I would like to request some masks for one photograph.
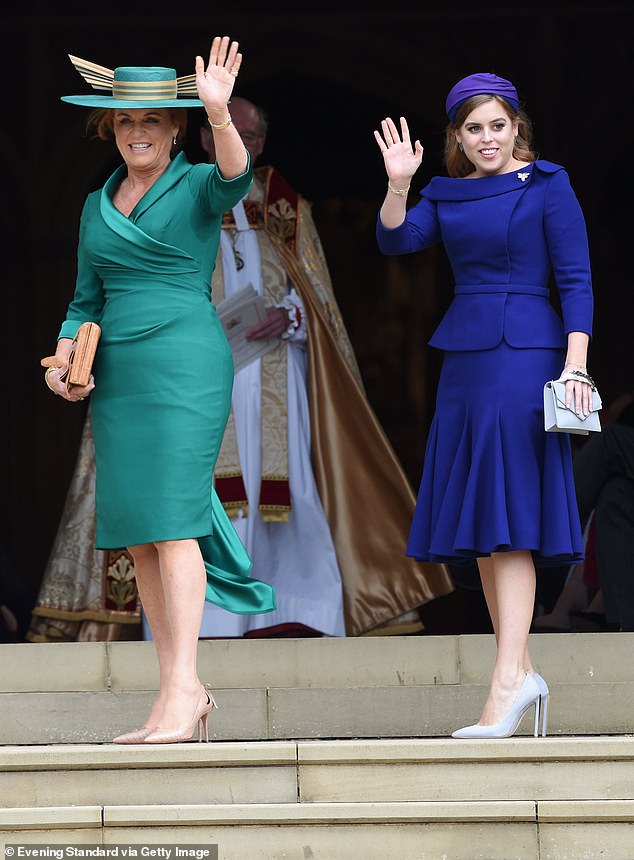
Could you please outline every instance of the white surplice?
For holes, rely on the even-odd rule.
[[[345,636],[341,578],[331,534],[316,487],[310,456],[310,420],[306,378],[306,331],[303,324],[287,342],[288,416],[288,449],[291,508],[288,522],[264,522],[258,511],[261,476],[261,363],[260,358],[235,375],[232,400],[240,461],[249,505],[248,515],[241,514],[232,521],[253,562],[252,576],[274,585],[278,607],[273,612],[256,615],[235,615],[206,601],[200,637],[242,637],[246,632],[286,623],[299,623],[331,636]],[[242,203],[233,209],[237,229],[234,241],[227,230],[222,231],[221,248],[226,298],[249,284],[262,295],[261,262],[257,231],[249,228]],[[302,310],[300,297],[289,284],[288,296]],[[236,265],[236,252],[245,264],[239,271]]]

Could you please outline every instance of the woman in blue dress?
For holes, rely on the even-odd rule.
[[[490,73],[477,73],[459,81],[448,94],[445,160],[448,176],[432,178],[414,208],[406,209],[408,187],[422,160],[423,149],[418,139],[412,144],[405,118],[400,118],[400,129],[387,117],[375,133],[388,177],[388,190],[377,221],[377,241],[383,254],[409,254],[442,242],[448,254],[456,284],[454,299],[429,343],[444,352],[435,413],[429,432],[422,478],[407,549],[409,555],[425,561],[458,563],[476,558],[498,647],[488,696],[478,723],[453,732],[453,737],[507,737],[514,733],[523,713],[534,705],[536,735],[541,705],[543,735],[546,730],[548,684],[534,671],[527,644],[535,600],[535,566],[571,564],[582,559],[583,543],[573,483],[571,446],[568,435],[544,432],[543,385],[553,378],[565,379],[567,401],[587,415],[590,406],[591,382],[585,367],[591,329],[593,304],[587,237],[583,215],[563,167],[537,158],[531,148],[531,126],[512,83]],[[548,299],[551,273],[558,289],[563,322]]]
[[[132,554],[139,593],[152,630],[160,671],[160,691],[142,728],[115,737],[117,743],[170,743],[189,740],[198,726],[199,740],[216,701],[197,675],[197,644],[205,598],[237,613],[267,612],[276,607],[272,587],[249,577],[251,563],[213,489],[213,472],[230,408],[233,373],[232,354],[211,300],[210,285],[224,212],[244,196],[253,180],[249,156],[226,107],[242,60],[237,41],[215,37],[207,65],[197,56],[194,76],[177,80],[175,70],[162,67],[120,67],[112,71],[73,57],[74,64],[89,83],[106,94],[66,96],[64,101],[100,109],[94,120],[99,136],[113,138],[124,162],[101,188],[88,196],[81,218],[76,289],[59,334],[55,363],[46,371],[46,382],[55,393],[71,401],[90,395],[96,459],[97,549],[128,548]],[[63,381],[73,337],[85,320],[101,324],[102,333],[90,385],[69,393]],[[186,106],[204,106],[214,136],[217,163],[191,165],[177,147],[185,132]],[[179,98],[180,88],[198,98]]]

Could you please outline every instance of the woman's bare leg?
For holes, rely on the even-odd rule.
[[[204,604],[206,584],[206,573],[198,542],[194,539],[156,542],[165,619],[169,630],[169,653],[165,662],[169,669],[164,690],[164,705],[159,728],[169,731],[181,729],[190,723],[200,700],[201,686],[197,671],[197,649]]]
[[[172,669],[172,639],[170,626],[167,617],[159,565],[159,555],[153,543],[128,547],[134,562],[136,582],[144,612],[150,626],[159,664],[159,692],[143,727],[155,727],[161,724],[161,718]]]
[[[496,725],[508,712],[522,684],[525,674],[533,670],[528,650],[528,636],[533,616],[536,584],[536,575],[531,553],[526,550],[492,554],[490,561],[483,559],[479,565],[487,602],[496,634],[497,646],[497,655],[492,675],[490,690],[479,724],[484,725]]]
[[[493,559],[490,555],[489,557],[480,557],[477,561],[485,599],[491,620],[497,643],[498,639],[499,622],[496,589],[493,567]],[[527,639],[526,651],[524,661],[524,668],[527,673],[533,673],[534,671],[529,651]]]
[[[495,586],[493,566],[493,560],[491,556],[477,558],[477,562],[486,603],[489,612],[497,643],[499,625],[498,618],[497,597],[495,591]]]

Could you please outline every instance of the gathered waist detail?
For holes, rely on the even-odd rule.
[[[184,323],[190,326],[191,333],[207,330],[212,321],[218,319],[210,297],[191,292],[185,293],[175,290],[169,297],[165,291],[160,302],[149,306],[146,291],[138,290],[119,293],[106,299],[101,320],[102,332],[101,346],[158,336],[160,332],[176,338],[175,331],[181,331]]]
[[[512,293],[538,296],[548,298],[550,293],[548,287],[533,285],[511,284],[473,284],[463,285],[456,285],[454,291],[456,295],[481,294],[497,294]]]

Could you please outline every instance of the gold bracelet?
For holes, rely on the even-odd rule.
[[[230,115],[229,118],[224,122],[220,124],[214,124],[209,116],[208,119],[209,124],[213,130],[222,130],[226,128],[232,123],[232,119]]]
[[[398,189],[392,186],[391,182],[388,180],[388,190],[397,195],[402,197],[406,197],[408,193],[410,186],[404,189]]]

